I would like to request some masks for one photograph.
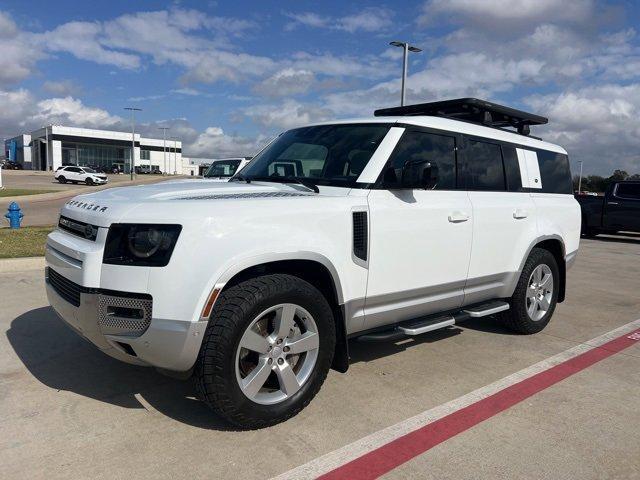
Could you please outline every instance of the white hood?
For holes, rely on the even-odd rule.
[[[61,211],[61,215],[100,226],[108,226],[112,223],[120,221],[129,211],[139,206],[146,208],[162,208],[161,202],[170,202],[175,205],[174,201],[178,201],[186,208],[190,208],[191,203],[184,200],[216,201],[214,200],[251,199],[281,197],[312,196],[318,195],[301,185],[264,182],[222,182],[195,181],[191,182],[163,182],[155,184],[113,188],[75,197],[64,205]],[[339,189],[343,195],[347,193],[349,189]],[[339,192],[332,192],[333,196]],[[153,207],[146,205],[153,203]]]

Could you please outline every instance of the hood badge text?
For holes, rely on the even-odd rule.
[[[87,210],[96,211],[100,213],[107,211],[108,207],[98,205],[91,203],[82,202],[74,200],[71,200],[66,203],[67,206],[71,206]]]

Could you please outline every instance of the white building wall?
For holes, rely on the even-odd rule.
[[[53,140],[55,141],[50,141],[50,147],[49,154],[50,156],[49,161],[51,166],[54,171],[59,167],[62,166],[62,151],[61,146],[62,142],[57,140]]]

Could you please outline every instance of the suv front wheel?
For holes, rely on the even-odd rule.
[[[537,333],[544,329],[549,322],[554,312],[557,302],[559,287],[559,269],[554,256],[547,250],[539,248],[534,248],[526,261],[514,293],[509,301],[510,309],[498,315],[505,325],[512,330],[524,334],[532,334]]]
[[[295,415],[308,405],[319,390],[331,365],[335,344],[335,328],[332,310],[322,293],[309,283],[297,277],[283,274],[273,274],[250,279],[223,290],[212,312],[194,372],[194,379],[199,397],[225,419],[242,428],[261,428],[281,422]]]

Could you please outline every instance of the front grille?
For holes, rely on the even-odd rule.
[[[69,218],[61,215],[59,219],[58,227],[61,229],[73,234],[74,235],[82,237],[95,242],[97,235],[98,231],[98,227],[87,223]]]
[[[47,277],[49,283],[56,292],[63,298],[74,306],[79,307],[80,305],[80,294],[87,289],[67,279],[50,268],[46,271],[48,272]]]
[[[146,295],[140,297],[126,296],[128,297],[102,294],[98,294],[98,323],[103,334],[135,336],[138,336],[145,332],[151,322],[152,314],[152,300],[150,296]]]

